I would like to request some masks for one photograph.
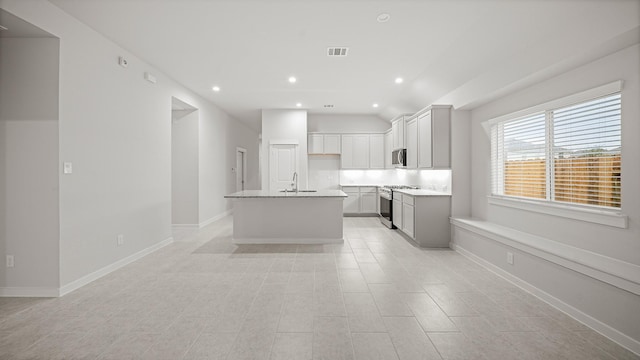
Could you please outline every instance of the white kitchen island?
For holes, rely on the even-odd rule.
[[[233,201],[233,242],[237,244],[326,244],[343,242],[343,201],[347,196],[342,190],[328,190],[288,192],[257,190],[246,190],[224,196]]]

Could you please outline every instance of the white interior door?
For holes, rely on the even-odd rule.
[[[279,144],[270,145],[270,159],[269,163],[270,185],[270,190],[274,190],[291,189],[291,186],[294,172],[297,172],[297,145],[288,144],[284,145]]]
[[[246,162],[245,157],[246,159],[245,150],[243,149],[237,149],[236,156],[236,191],[245,191],[245,184]]]

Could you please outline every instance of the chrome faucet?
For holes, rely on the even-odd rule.
[[[298,192],[298,177],[297,172],[294,172],[292,182],[292,191]]]

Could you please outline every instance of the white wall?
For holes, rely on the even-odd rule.
[[[351,133],[384,132],[391,128],[391,123],[373,115],[351,115],[347,114],[331,115],[309,114],[307,125],[309,132],[322,132]]]
[[[0,132],[0,260],[0,295],[15,295],[12,289],[18,287],[51,290],[59,287],[59,260],[58,245],[59,241],[58,158],[58,105],[57,100],[59,53],[59,40],[54,38],[0,38]],[[15,267],[6,269],[4,261],[6,254],[14,255]]]
[[[269,189],[269,148],[271,140],[290,140],[298,142],[298,154],[299,158],[298,167],[298,185],[301,190],[307,188],[308,180],[307,131],[307,114],[306,110],[262,110],[262,144],[263,148],[262,167],[262,189]]]
[[[199,109],[201,126],[200,139],[200,163],[207,163],[200,171],[200,218],[212,218],[224,214],[229,206],[222,196],[233,186],[233,174],[228,174],[236,146],[256,149],[258,145],[248,146],[257,139],[257,134],[227,115],[214,105],[178,84],[153,67],[102,36],[48,2],[8,1],[1,3],[4,9],[60,38],[59,139],[59,160],[74,162],[74,175],[60,177],[60,284],[72,287],[79,285],[92,273],[171,238],[171,97],[175,96]],[[146,70],[157,76],[157,84],[148,83],[142,76]],[[130,62],[127,68],[118,66],[118,56],[126,56]],[[250,165],[258,163],[256,151],[248,153]],[[118,248],[116,240],[118,234],[124,234],[125,244]],[[258,170],[250,167],[249,172]]]
[[[199,112],[195,111],[183,117],[172,119],[172,129],[171,133],[172,139],[171,145],[172,175],[171,183],[172,189],[172,224],[195,225],[200,224],[199,212]]]
[[[640,45],[636,44],[560,75],[472,110],[471,139],[471,216],[549,239],[555,242],[572,246],[575,252],[585,251],[602,256],[609,263],[619,261],[629,264],[628,269],[640,264],[640,174],[640,120]],[[627,229],[618,228],[489,204],[487,198],[490,193],[490,140],[480,124],[486,120],[606,84],[623,79],[622,102],[622,212],[628,216],[629,224]],[[640,296],[614,285],[615,278],[609,283],[595,279],[586,272],[579,272],[563,267],[575,260],[572,255],[557,257],[561,261],[555,264],[529,250],[517,249],[480,235],[455,229],[454,241],[458,246],[509,276],[513,276],[537,293],[610,337],[636,351],[640,351]],[[515,253],[515,265],[505,265],[505,251]],[[604,269],[616,275],[616,269]],[[637,274],[626,274],[631,278],[637,278]],[[551,253],[549,259],[554,258],[557,254]]]
[[[472,213],[474,217],[485,219],[591,251],[636,264],[640,264],[640,192],[637,187],[640,182],[640,143],[637,139],[640,134],[640,103],[639,80],[640,46],[636,45],[514,94],[476,109],[472,113],[472,174],[474,181],[472,195]],[[485,120],[579,92],[611,82],[616,80],[624,80],[622,96],[622,158],[622,212],[629,216],[629,229],[621,229],[600,225],[489,205],[486,198],[490,191],[489,138],[479,124]]]
[[[469,217],[471,213],[471,115],[470,111],[458,110],[453,109],[451,115],[451,148],[452,192],[451,216],[458,217]]]

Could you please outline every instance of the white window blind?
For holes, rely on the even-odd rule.
[[[492,195],[518,197],[620,209],[621,161],[621,95],[617,93],[597,99],[586,101],[573,105],[536,113],[515,119],[502,120],[491,125],[491,157]]]
[[[621,104],[620,93],[610,96],[559,109],[553,111],[553,149],[554,173],[554,200],[565,202],[620,208],[620,194],[621,126]]]

